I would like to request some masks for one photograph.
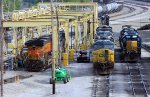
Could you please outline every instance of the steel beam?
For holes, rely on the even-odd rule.
[[[79,2],[64,2],[66,3],[62,2],[64,3],[59,3],[59,7],[66,6],[94,6],[98,3],[94,2],[84,2],[86,3],[82,2],[83,3]],[[45,4],[49,6],[50,6],[50,3],[49,2],[46,2],[42,3],[38,3],[38,6]]]
[[[48,20],[50,20],[50,18],[46,17],[48,18],[44,17],[42,18],[34,18],[26,19],[25,22],[33,22],[31,21],[36,22],[48,22],[46,21],[52,22]],[[59,21],[66,21],[66,19],[59,19]],[[56,19],[54,19],[54,22],[56,22]],[[24,22],[22,21],[17,21],[20,22]],[[72,19],[74,19],[73,17]],[[15,22],[14,20],[13,22]]]
[[[45,26],[43,25],[47,26],[45,25],[51,25],[51,22],[47,21],[4,21],[3,23],[3,27],[30,27],[43,26],[41,25]]]

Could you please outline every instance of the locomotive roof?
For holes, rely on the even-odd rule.
[[[28,46],[42,46],[46,43],[50,41],[51,41],[51,35],[43,35],[45,36],[41,36],[38,38],[33,39],[25,42],[25,45]]]
[[[112,32],[110,31],[98,31],[95,33],[100,34],[106,34],[104,33],[108,34],[112,34]]]
[[[44,35],[42,36],[38,37],[40,38],[51,38],[53,36],[51,35]]]
[[[108,26],[104,26],[100,27],[97,27],[96,31],[112,31],[112,27]]]
[[[108,40],[99,40],[95,42],[94,45],[114,45],[114,43],[112,41]]]
[[[123,34],[137,34],[138,32],[133,28],[125,28],[120,32]]]

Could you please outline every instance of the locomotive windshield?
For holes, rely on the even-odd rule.
[[[129,34],[136,35],[137,33],[138,32],[132,30],[127,33]]]
[[[114,49],[114,45],[104,45],[104,48],[112,50]]]
[[[129,34],[132,35],[136,35],[138,33],[135,29],[131,28],[126,28],[121,31],[121,35],[125,35]]]
[[[106,44],[104,45],[94,45],[94,49],[96,50],[105,48],[106,49],[114,50],[112,49],[114,49],[114,45],[110,45]]]
[[[95,40],[96,39],[107,39],[111,37],[112,36],[112,32],[108,31],[100,31],[98,32],[97,32]]]
[[[112,27],[108,26],[102,26],[104,27],[99,27],[95,30],[98,31],[112,31]]]
[[[112,49],[114,49],[114,45],[113,44],[110,40],[106,41],[105,40],[103,41],[98,41],[94,43],[93,48],[96,50],[105,48],[106,49],[114,50]]]
[[[112,32],[108,31],[101,31],[97,32],[97,35],[112,35]]]

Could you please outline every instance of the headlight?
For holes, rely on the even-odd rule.
[[[130,36],[126,36],[126,38],[130,38]]]
[[[132,38],[137,38],[137,36],[132,36]]]

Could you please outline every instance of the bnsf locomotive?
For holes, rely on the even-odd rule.
[[[123,57],[122,56],[123,59],[128,61],[136,59],[139,59],[141,56],[141,38],[137,31],[133,28],[131,28],[131,26],[126,25],[122,27],[122,30],[121,30],[119,39],[120,47],[122,51],[122,55]]]
[[[52,47],[52,35],[44,35],[46,36],[42,36],[36,39],[30,40],[25,43],[25,47],[26,46],[28,50],[27,53],[27,57],[24,63],[25,69],[28,71],[40,71],[46,68],[50,67],[50,65],[51,65],[49,61],[50,61],[51,57]]]

